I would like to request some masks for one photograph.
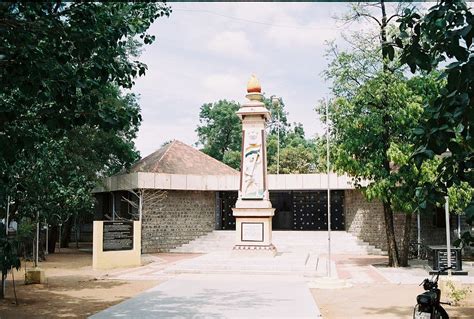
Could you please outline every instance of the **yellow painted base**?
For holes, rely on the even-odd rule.
[[[133,230],[133,250],[113,251],[103,251],[103,221],[94,221],[93,228],[93,269],[105,269],[120,268],[140,266],[141,264],[141,221],[134,221]]]
[[[33,269],[27,270],[25,274],[25,284],[42,284],[46,283],[45,271],[39,268],[35,268]]]

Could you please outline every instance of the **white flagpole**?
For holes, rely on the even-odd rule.
[[[329,121],[328,106],[329,102],[327,98],[326,103],[326,129],[327,163],[327,213],[328,223],[327,221],[328,227],[328,268],[327,266],[328,273],[328,277],[331,277],[331,220],[330,189],[330,170],[329,137]]]

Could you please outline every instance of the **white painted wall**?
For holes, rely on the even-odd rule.
[[[176,190],[220,191],[238,191],[240,182],[240,175],[191,175],[171,174],[149,173],[133,173],[114,176],[105,179],[93,192],[102,192],[135,189],[153,189]],[[268,174],[269,190],[312,190],[327,189],[327,174]],[[330,174],[330,189],[337,190],[354,189],[350,176],[344,175]]]

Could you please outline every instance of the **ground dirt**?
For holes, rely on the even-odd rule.
[[[61,249],[61,252],[49,255],[46,261],[40,263],[40,267],[46,271],[47,283],[39,285],[24,285],[24,263],[20,272],[14,272],[19,305],[14,304],[13,287],[9,273],[6,293],[6,299],[0,302],[0,319],[9,318],[85,318],[159,284],[161,281],[131,281],[106,279],[108,274],[118,271],[93,271],[92,266],[92,254],[72,249]],[[413,309],[417,294],[422,292],[421,286],[413,285],[400,285],[383,282],[384,283],[360,284],[350,288],[338,289],[312,289],[311,291],[324,318],[411,318]],[[474,318],[474,285],[470,285],[471,292],[467,297],[463,306],[457,307],[445,307],[452,318]],[[156,254],[164,263],[172,263],[183,259],[196,257],[177,254]],[[365,265],[380,261],[375,258],[353,259],[350,263],[357,265]],[[339,262],[338,271],[350,276],[347,265]],[[32,262],[26,262],[27,268],[33,268]]]
[[[92,257],[90,253],[80,252],[74,249],[66,249],[62,248],[60,253],[51,254],[47,256],[47,260],[40,263],[40,267],[45,270],[47,284],[24,285],[24,263],[20,272],[15,272],[16,290],[19,304],[15,305],[11,273],[8,278],[6,293],[6,299],[0,302],[0,318],[85,318],[159,284],[159,281],[131,281],[101,280],[96,278],[102,278],[107,275],[107,271],[92,271]],[[30,261],[26,263],[28,268],[34,267]]]
[[[383,284],[362,284],[354,286],[350,288],[336,289],[312,289],[312,293],[317,303],[324,318],[334,319],[359,318],[412,318],[413,314],[413,308],[416,301],[416,296],[424,291],[417,285],[402,285],[385,283]],[[474,318],[474,294],[472,293],[467,297],[463,305],[455,307],[449,306],[444,306],[451,319],[460,318]],[[470,285],[471,291],[474,291],[474,285]]]

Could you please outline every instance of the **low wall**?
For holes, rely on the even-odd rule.
[[[93,221],[93,269],[106,269],[124,267],[141,266],[141,221],[133,221],[133,250],[109,251],[103,251],[103,229],[104,221]]]

